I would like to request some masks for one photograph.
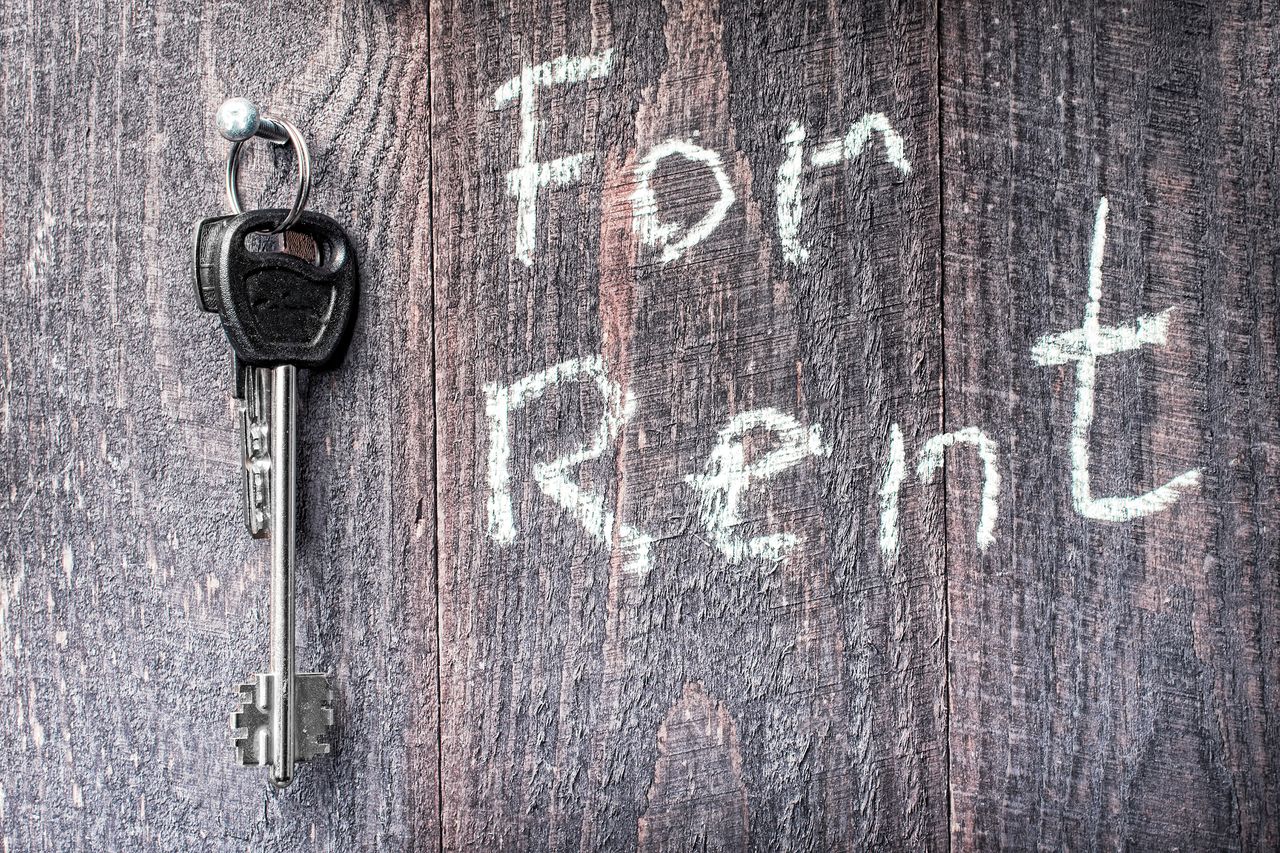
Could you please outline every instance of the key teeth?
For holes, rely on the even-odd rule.
[[[237,690],[238,707],[230,716],[230,722],[237,763],[243,766],[260,766],[263,762],[261,744],[257,742],[257,734],[268,725],[269,717],[258,702],[258,682],[252,681],[239,684]]]
[[[270,709],[265,706],[272,693],[271,674],[260,674],[256,680],[240,684],[237,689],[238,706],[230,716],[231,734],[237,762],[243,766],[265,766],[271,764],[269,744]],[[324,673],[299,673],[295,675],[296,729],[296,760],[305,761],[331,754],[332,748],[329,737],[334,722],[333,692]]]
[[[236,689],[237,700],[242,707],[250,705],[257,705],[257,681],[250,681],[239,684]]]
[[[239,766],[261,766],[261,762],[256,760],[257,754],[257,750],[253,748],[247,736],[244,738],[236,740],[234,744],[236,761]]]

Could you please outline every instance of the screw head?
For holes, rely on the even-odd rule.
[[[247,140],[257,133],[261,120],[259,108],[252,102],[244,98],[231,98],[222,103],[216,113],[216,123],[219,133],[228,140],[235,142]]]

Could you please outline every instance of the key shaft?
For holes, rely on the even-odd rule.
[[[254,539],[268,536],[271,511],[270,500],[270,478],[271,458],[270,439],[271,371],[237,367],[240,402],[239,422],[242,448],[244,517],[247,530]]]
[[[274,695],[271,731],[272,751],[272,782],[278,787],[286,787],[293,779],[296,754],[295,733],[295,573],[296,559],[295,536],[296,484],[296,366],[280,365],[269,369],[272,373],[270,436],[272,461],[271,472],[271,612],[270,645]]]

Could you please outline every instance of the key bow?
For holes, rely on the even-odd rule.
[[[358,267],[355,252],[343,228],[334,219],[306,210],[291,230],[312,238],[318,250],[318,265],[288,253],[251,249],[245,242],[253,233],[269,233],[286,211],[265,208],[235,215],[206,218],[197,224],[195,236],[195,281],[202,309],[219,314],[225,332],[240,364],[260,366],[288,363],[303,368],[333,367],[343,356],[354,325],[358,287]]]

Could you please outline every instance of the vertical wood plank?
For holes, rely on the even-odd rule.
[[[954,458],[947,469],[950,615],[952,842],[959,848],[1275,849],[1278,844],[1277,692],[1280,577],[1277,570],[1277,303],[1275,253],[1278,10],[1273,3],[977,3],[943,2],[942,43],[947,427],[978,426],[993,432],[1002,445],[1000,518],[994,543],[982,554],[973,536],[981,472],[975,460]],[[1109,201],[1099,323],[1133,326],[1140,315],[1170,310],[1166,341],[1099,358],[1089,442],[1093,497],[1139,495],[1190,469],[1201,471],[1201,483],[1163,512],[1124,522],[1085,518],[1073,506],[1070,446],[1079,380],[1074,363],[1039,367],[1032,349],[1043,336],[1083,327],[1096,210],[1103,195]]]
[[[881,484],[895,424],[913,450],[942,427],[934,10],[872,4],[663,2],[482,4],[437,0],[432,7],[441,649],[443,846],[450,849],[680,848],[693,831],[713,850],[740,843],[793,849],[869,846],[935,849],[946,845],[941,499],[909,480],[900,487],[897,556],[880,554]],[[730,520],[717,481],[763,464]],[[722,218],[696,246],[675,246],[725,196],[717,167],[734,194]],[[788,261],[778,222],[789,215],[811,256],[803,265]],[[520,174],[529,175],[536,222],[522,244],[518,228]],[[798,156],[798,205],[778,210],[778,176]],[[668,225],[667,247],[645,245],[636,203]],[[894,164],[875,117],[902,134],[910,174]],[[693,768],[707,787],[691,794],[671,767]],[[524,114],[538,129],[522,150],[520,101],[533,95]],[[734,735],[707,743],[698,715]],[[869,130],[848,163],[843,140]],[[803,123],[808,139],[788,144],[793,123]]]
[[[11,132],[0,137],[0,215],[5,286],[0,289],[0,528],[0,727],[0,828],[5,850],[310,849],[433,849],[437,841],[432,480],[426,9],[421,4],[172,2],[144,4],[4,3],[0,110]],[[191,223],[223,209],[220,174],[227,147],[212,128],[213,110],[229,94],[258,98],[303,127],[317,161],[311,207],[347,223],[359,251],[365,287],[355,342],[342,370],[303,379],[299,601],[300,661],[330,673],[339,698],[335,757],[304,769],[292,789],[273,795],[262,774],[234,767],[227,726],[234,684],[266,665],[267,551],[242,530],[228,349],[214,318],[197,311],[189,272]],[[280,198],[293,184],[291,153],[267,155],[263,146],[245,172],[249,199]]]

